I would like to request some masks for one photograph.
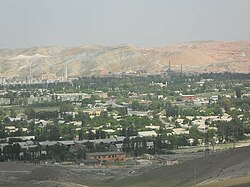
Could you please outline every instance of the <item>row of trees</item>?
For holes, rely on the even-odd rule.
[[[60,144],[56,144],[49,146],[43,147],[39,145],[37,145],[28,149],[24,149],[17,143],[9,144],[3,147],[3,152],[0,148],[0,161],[13,160],[23,160],[35,162],[38,162],[42,160],[53,160],[61,162],[62,161],[76,161],[80,159],[86,159],[86,153],[91,152],[105,152],[110,151],[112,144],[107,144],[102,142],[98,144],[95,144],[91,142],[86,142],[85,144],[81,144],[73,146],[67,146]]]

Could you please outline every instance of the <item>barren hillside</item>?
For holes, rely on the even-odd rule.
[[[249,171],[249,160],[250,147],[243,147],[214,154],[209,156],[196,159],[189,161],[184,162],[178,165],[168,166],[164,166],[150,171],[141,175],[133,176],[129,178],[123,178],[113,182],[110,186],[133,187],[142,187],[146,186],[155,187],[161,186],[162,187],[168,186],[175,187],[186,186],[184,187],[198,185],[201,187],[203,186],[212,187],[220,186],[221,187],[228,186],[228,183],[226,181],[231,180],[231,185],[246,183],[249,185],[250,184]],[[226,184],[217,183],[224,180]]]
[[[191,42],[156,48],[142,48],[129,45],[109,46],[84,46],[68,48],[60,46],[36,47],[25,49],[0,49],[0,73],[1,77],[23,77],[28,76],[30,65],[34,76],[40,76],[48,74],[59,76],[63,75],[67,63],[69,76],[74,77],[78,76],[101,75],[106,75],[110,73],[115,73],[135,71],[142,71],[154,74],[160,73],[168,68],[169,60],[171,63],[171,69],[176,70],[180,70],[182,63],[184,72],[222,72],[226,71],[233,72],[250,73],[250,42],[246,41],[236,42],[223,42],[208,41],[204,42]]]
[[[109,168],[100,168],[96,167],[92,168],[86,167],[79,167],[79,165],[48,165],[46,166],[42,164],[36,165],[31,163],[15,162],[0,162],[0,187],[7,187],[12,186],[21,187],[33,186],[46,187],[62,186],[63,187],[76,186],[86,187],[85,185],[92,187],[177,187],[185,187],[192,186],[207,187],[246,186],[250,186],[250,156],[250,147],[242,147],[239,148],[218,152],[208,156],[197,157],[195,156],[190,159],[181,161],[181,157],[177,155],[171,155],[179,159],[180,161],[179,165],[166,166],[154,165],[141,167]]]

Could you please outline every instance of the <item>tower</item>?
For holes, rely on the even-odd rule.
[[[171,64],[169,59],[169,67],[168,69],[170,72],[171,68]]]
[[[32,83],[32,62],[29,61],[29,83]]]
[[[68,66],[66,62],[65,69],[65,81],[69,80],[68,79]]]

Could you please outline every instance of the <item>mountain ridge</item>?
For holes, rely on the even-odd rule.
[[[53,46],[46,46],[26,48],[10,49],[0,49],[0,71],[1,77],[23,77],[27,76],[31,64],[33,76],[41,76],[45,74],[52,74],[58,76],[63,76],[65,67],[67,63],[69,77],[90,76],[98,76],[107,75],[111,73],[131,72],[140,71],[146,72],[152,74],[158,74],[168,69],[169,61],[171,62],[171,69],[179,71],[182,65],[184,72],[195,72],[199,73],[210,72],[229,72],[250,73],[250,41],[220,42],[222,41],[194,41],[159,47],[140,47],[129,44],[124,44],[112,46],[92,45],[84,45],[75,47]]]

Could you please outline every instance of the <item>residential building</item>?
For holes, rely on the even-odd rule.
[[[87,153],[86,155],[86,159],[88,160],[92,160],[109,161],[116,161],[120,162],[122,161],[126,161],[126,153],[124,152],[98,152],[96,153]]]
[[[138,132],[138,136],[140,137],[144,137],[157,136],[157,133],[153,130],[151,131],[144,131]]]

